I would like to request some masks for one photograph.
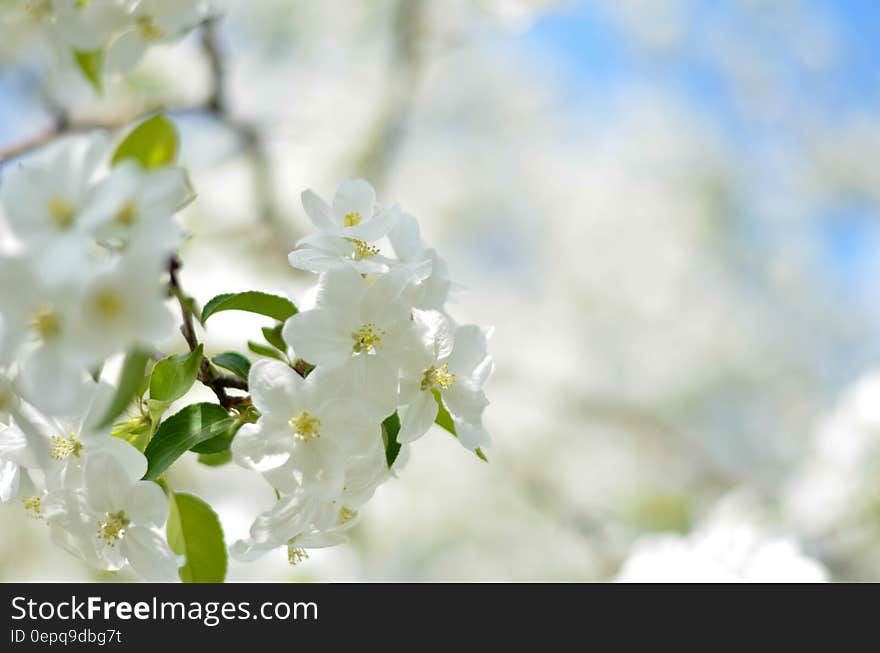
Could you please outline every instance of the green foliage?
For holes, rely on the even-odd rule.
[[[199,463],[212,467],[220,466],[229,463],[232,459],[232,451],[228,449],[217,453],[199,454],[197,459]]]
[[[228,433],[236,429],[241,421],[229,415],[227,411],[217,404],[207,403],[200,403],[187,406],[161,424],[144,452],[148,460],[148,469],[144,478],[153,481],[166,471],[182,454],[203,442],[219,437],[234,437]]]
[[[279,360],[286,363],[284,356],[280,352],[273,348],[249,340],[247,344],[249,350],[259,355]]]
[[[149,390],[151,399],[168,402],[172,402],[185,395],[196,381],[203,355],[203,347],[200,343],[194,351],[182,356],[170,356],[157,362],[152,371]]]
[[[146,169],[151,169],[174,163],[177,157],[179,146],[179,137],[175,125],[162,114],[158,114],[138,125],[123,141],[113,154],[111,164],[115,165],[126,159],[133,159]]]
[[[114,424],[111,435],[122,439],[128,442],[137,448],[140,452],[144,451],[148,444],[152,435],[152,420],[148,417],[144,416],[140,416],[134,419]]]
[[[389,468],[391,468],[398,456],[401,449],[401,445],[398,440],[398,436],[400,429],[400,420],[397,411],[383,421],[381,426],[386,455],[386,461]]]
[[[143,381],[146,368],[150,355],[139,349],[134,349],[127,354],[123,362],[116,391],[105,414],[96,424],[96,428],[104,428],[111,425],[119,416],[137,395]]]
[[[212,361],[214,364],[231,372],[241,379],[247,381],[251,365],[250,361],[243,355],[236,352],[225,352],[213,358]]]
[[[263,327],[262,330],[263,335],[267,342],[282,352],[286,354],[287,350],[287,346],[282,337],[281,334],[283,328],[283,324],[279,324],[273,327]]]
[[[101,95],[103,93],[102,72],[104,53],[103,49],[88,51],[80,51],[74,50],[73,53],[75,62],[83,74],[92,86],[97,94]]]
[[[256,291],[248,291],[246,292],[221,294],[211,299],[205,306],[202,312],[201,319],[203,323],[212,315],[221,311],[236,310],[260,314],[273,318],[281,322],[285,321],[297,312],[297,307],[289,299],[275,295]]]
[[[179,493],[172,493],[170,497],[170,512],[166,530],[168,543],[175,554],[186,556],[186,563],[178,572],[182,581],[189,583],[218,583],[224,581],[227,569],[227,556],[223,530],[218,517],[211,507],[199,498],[189,494]]]

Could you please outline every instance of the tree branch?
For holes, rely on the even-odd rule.
[[[204,356],[201,361],[197,379],[204,385],[212,390],[223,407],[228,409],[238,405],[250,403],[249,397],[231,397],[225,392],[228,387],[248,391],[248,386],[247,382],[234,376],[218,373]],[[194,325],[193,300],[184,293],[180,283],[178,273],[182,265],[178,257],[172,257],[168,265],[170,293],[177,299],[182,318],[181,332],[190,350],[195,351],[199,344]]]

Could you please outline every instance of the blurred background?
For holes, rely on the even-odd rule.
[[[23,33],[0,38],[0,150],[42,132],[62,109],[75,124],[119,124],[155,107],[166,107],[182,131],[183,157],[200,197],[181,216],[194,237],[183,250],[185,288],[203,302],[218,293],[257,288],[301,297],[314,278],[289,268],[285,255],[311,227],[298,201],[305,187],[328,197],[345,176],[365,176],[377,187],[381,201],[398,203],[421,220],[424,237],[448,259],[453,278],[468,289],[450,309],[459,321],[496,325],[491,347],[496,363],[486,420],[495,442],[487,466],[437,428],[410,448],[407,467],[374,496],[348,545],[315,552],[307,562],[292,569],[281,551],[254,564],[231,566],[230,580],[579,580],[614,580],[632,551],[662,534],[693,538],[718,520],[719,509],[749,537],[782,538],[822,565],[833,580],[880,580],[880,259],[880,12],[870,0],[590,0],[407,0],[306,2],[226,0],[211,30],[197,30],[178,45],[153,48],[140,66],[97,97],[74,73],[48,68]],[[43,526],[12,504],[0,508],[0,580],[127,579],[126,575],[97,575],[52,545]],[[175,467],[170,483],[202,497],[219,510],[229,542],[244,535],[256,511],[272,501],[271,491],[242,469],[200,467],[193,458]],[[210,354],[244,346],[260,323],[231,313],[218,318],[206,336]]]

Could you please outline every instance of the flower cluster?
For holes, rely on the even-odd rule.
[[[111,435],[110,425],[101,425],[115,388],[96,380],[106,360],[133,347],[152,348],[174,333],[161,276],[162,268],[181,242],[182,232],[173,221],[174,212],[192,195],[185,172],[174,165],[147,171],[133,159],[123,160],[110,167],[110,140],[102,133],[62,141],[39,161],[4,170],[0,194],[9,235],[0,254],[0,427],[0,496],[5,503],[18,497],[33,516],[45,519],[58,542],[100,568],[114,570],[129,562],[143,577],[165,579],[176,577],[177,563],[158,531],[169,511],[163,492],[155,483],[141,481],[148,465],[144,454],[124,440]]]
[[[490,442],[481,418],[488,402],[482,389],[493,368],[487,349],[488,330],[456,323],[445,310],[452,284],[437,252],[424,246],[415,217],[376,202],[374,189],[364,180],[344,181],[330,206],[308,190],[302,200],[319,233],[302,240],[290,255],[290,264],[319,274],[313,307],[295,306],[289,299],[256,291],[216,296],[200,311],[179,285],[177,251],[184,239],[173,215],[194,197],[185,170],[175,164],[177,131],[161,114],[141,123],[114,147],[103,132],[62,140],[37,159],[3,170],[0,195],[6,235],[0,244],[0,501],[19,501],[32,516],[44,520],[58,544],[99,569],[117,570],[127,565],[150,580],[193,579],[193,568],[212,570],[198,580],[222,580],[227,560],[192,561],[186,538],[212,539],[226,551],[216,514],[199,498],[174,493],[164,473],[186,451],[221,457],[200,461],[215,465],[233,461],[262,475],[276,492],[276,505],[256,518],[248,539],[234,543],[230,552],[244,561],[285,546],[292,564],[302,560],[306,549],[340,543],[377,487],[402,465],[401,451],[437,423],[480,457]],[[275,317],[277,324],[262,331],[272,347],[248,347],[262,358],[254,362],[236,351],[207,358],[194,326],[217,312],[233,309]],[[174,333],[172,296],[180,309],[187,354],[162,353]],[[186,395],[197,380],[215,392],[218,402],[185,404]],[[187,533],[190,523],[209,524],[210,532]],[[166,420],[165,412],[180,399],[185,407]],[[126,355],[113,384],[112,362]],[[181,513],[199,511],[199,521]]]
[[[35,38],[49,48],[55,61],[77,65],[86,76],[100,88],[100,72],[121,73],[128,71],[136,65],[151,45],[176,41],[208,16],[208,3],[204,0],[96,0],[92,1],[72,0],[13,0],[4,5],[4,19],[20,29],[29,27],[36,32]]]
[[[387,477],[400,447],[423,436],[436,421],[455,433],[464,446],[481,454],[490,441],[481,421],[487,402],[483,387],[494,366],[486,351],[489,332],[472,325],[458,325],[445,310],[450,287],[445,265],[434,250],[424,247],[416,219],[396,207],[377,204],[374,190],[365,180],[347,180],[340,185],[330,206],[312,191],[303,192],[303,206],[319,233],[303,238],[289,257],[292,266],[319,274],[315,305],[290,317],[283,326],[282,338],[300,365],[289,366],[279,361],[262,361],[250,368],[249,385],[253,403],[262,415],[258,422],[242,426],[231,447],[237,463],[262,474],[280,496],[275,506],[255,520],[249,538],[233,545],[232,554],[247,560],[284,545],[292,563],[302,559],[307,548],[332,545],[344,540],[343,532],[354,524],[360,508]]]

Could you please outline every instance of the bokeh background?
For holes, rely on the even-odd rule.
[[[226,1],[207,50],[200,30],[175,46],[158,47],[126,78],[110,82],[102,99],[71,73],[47,68],[22,33],[0,40],[0,149],[41,132],[61,107],[78,123],[112,123],[164,105],[182,131],[183,157],[200,197],[181,216],[194,237],[183,250],[185,285],[202,303],[217,293],[258,288],[301,297],[313,279],[288,267],[285,253],[311,228],[298,200],[305,187],[329,196],[343,176],[367,176],[385,201],[396,201],[421,220],[425,237],[449,260],[453,278],[468,288],[450,310],[461,321],[496,325],[492,348],[496,363],[486,420],[496,442],[486,466],[437,429],[411,447],[406,468],[378,491],[348,545],[313,553],[309,562],[291,569],[282,552],[251,565],[232,564],[231,580],[606,580],[615,578],[634,545],[653,533],[697,533],[723,503],[749,504],[734,519],[791,540],[838,580],[880,580],[880,337],[880,93],[880,11],[872,0],[607,0],[556,2],[549,0]],[[93,572],[52,545],[42,525],[14,505],[0,507],[0,580],[128,579]],[[241,536],[272,492],[234,465],[212,470],[186,459],[172,473],[172,486],[198,494],[219,510],[229,542]],[[205,335],[211,352],[243,347],[260,321],[227,313]],[[217,91],[210,51],[221,55],[223,115],[196,109]]]

